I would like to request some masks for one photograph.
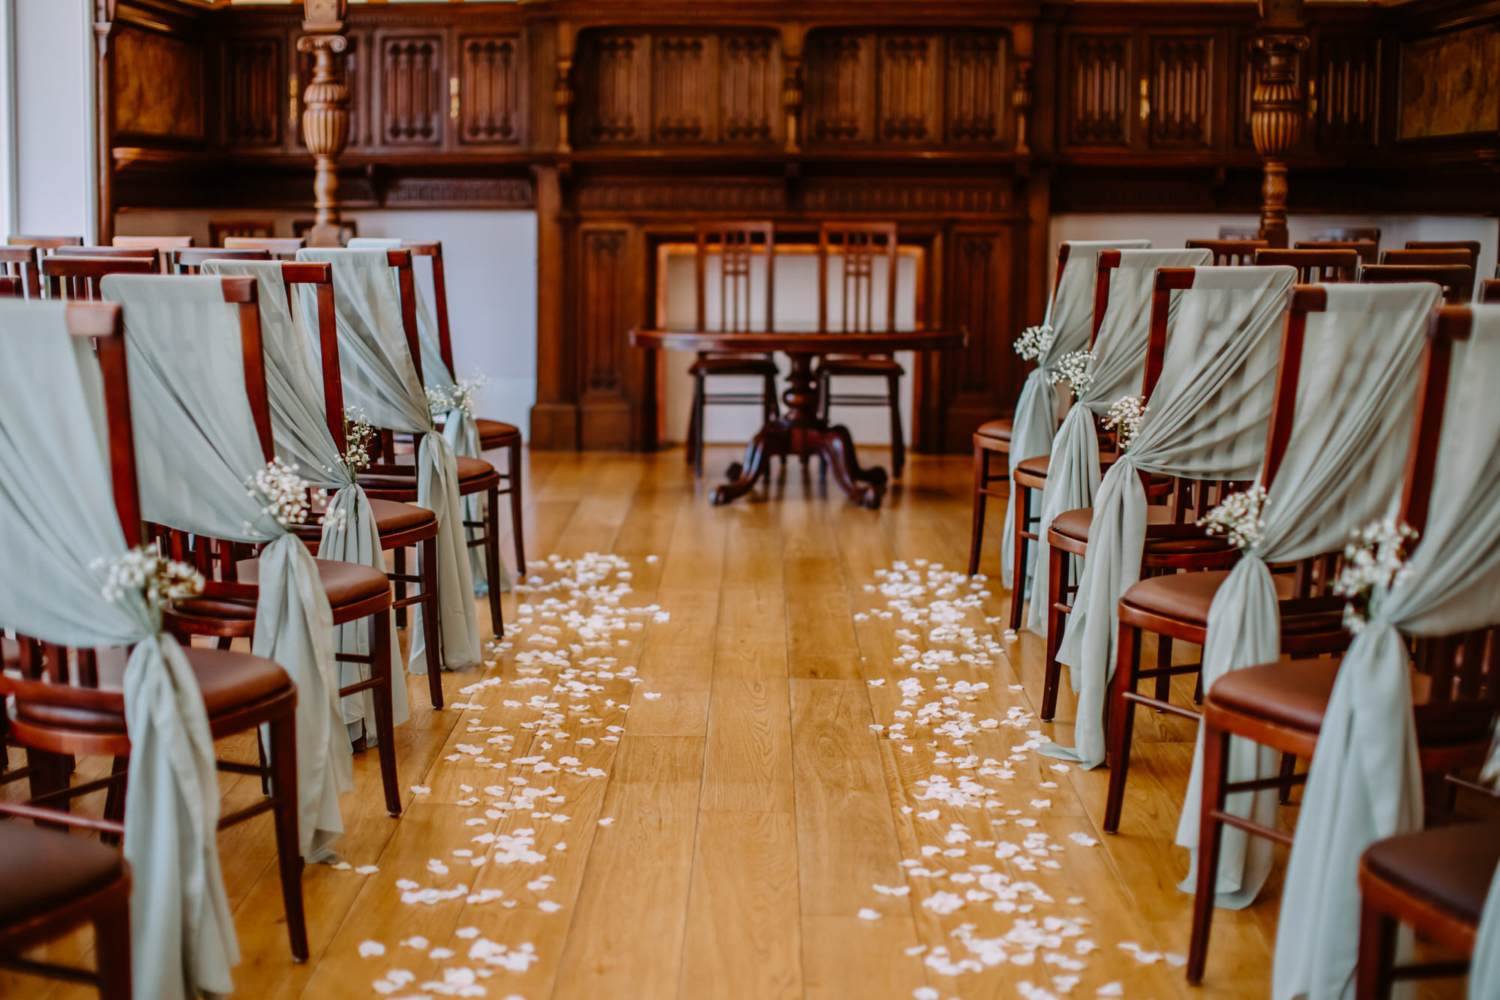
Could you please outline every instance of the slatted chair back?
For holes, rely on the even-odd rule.
[[[819,332],[878,333],[875,316],[876,274],[883,272],[885,276],[884,300],[885,312],[884,332],[894,332],[895,325],[898,249],[897,225],[893,223],[824,223],[819,226],[818,258]],[[839,272],[838,293],[841,305],[839,331],[831,331],[828,324],[830,259],[834,256]]]
[[[1500,304],[1500,279],[1487,279],[1482,282],[1479,297],[1479,301],[1484,304]]]
[[[1380,256],[1379,264],[1408,265],[1457,265],[1474,268],[1475,255],[1465,248],[1407,248],[1382,250]]]
[[[1362,264],[1368,265],[1377,263],[1379,252],[1378,242],[1369,239],[1329,240],[1315,240],[1297,241],[1292,248],[1297,249],[1328,250],[1353,250],[1358,256]]]
[[[57,247],[53,252],[54,256],[64,257],[83,256],[98,258],[144,258],[151,262],[153,272],[160,272],[162,255],[161,251],[154,247],[76,246]]]
[[[697,297],[697,329],[724,332],[751,332],[754,295],[752,285],[752,262],[758,254],[764,254],[767,262],[763,301],[766,331],[773,330],[775,246],[774,223],[761,221],[733,221],[720,223],[699,223],[696,232],[695,282]],[[708,256],[718,254],[720,261],[718,283],[720,310],[717,326],[711,326],[708,315]]]
[[[1213,255],[1213,264],[1218,266],[1229,265],[1250,265],[1254,263],[1256,249],[1269,249],[1269,242],[1261,239],[1188,239],[1185,244],[1186,249],[1208,249]]]
[[[1434,282],[1443,289],[1444,299],[1450,304],[1461,304],[1469,301],[1472,296],[1474,281],[1473,269],[1463,264],[1445,265],[1384,264],[1362,267],[1358,281],[1365,283]]]
[[[1316,243],[1366,241],[1375,243],[1378,247],[1381,237],[1381,229],[1377,227],[1332,227],[1317,231],[1310,236],[1309,240]]]
[[[425,241],[404,240],[401,246],[412,254],[413,258],[430,257],[434,296],[433,309],[439,344],[441,358],[450,373],[456,373],[453,357],[450,324],[446,291],[446,279],[442,243],[438,240]]]
[[[1309,284],[1351,282],[1356,280],[1360,262],[1359,252],[1348,248],[1310,249],[1304,247],[1299,249],[1260,249],[1255,252],[1254,264],[1259,265],[1287,265],[1297,269],[1299,282]]]
[[[41,292],[40,275],[38,263],[39,255],[37,248],[28,246],[0,246],[0,273],[20,279],[26,298],[38,298]]]
[[[215,247],[225,247],[224,239],[229,238],[273,238],[275,234],[275,222],[270,219],[243,219],[209,221],[209,245]]]
[[[163,273],[169,273],[169,252],[194,246],[194,238],[190,236],[115,236],[112,241],[112,246],[116,248],[137,249],[156,249],[160,255]]]
[[[144,257],[106,257],[49,255],[41,259],[41,274],[48,298],[66,298],[72,300],[101,300],[100,282],[104,276],[114,273],[151,274],[156,270],[151,259]]]
[[[8,237],[7,244],[12,246],[35,247],[41,255],[47,254],[59,247],[70,246],[81,246],[85,243],[82,237],[74,236],[47,236],[13,235]]]
[[[1404,247],[1409,250],[1464,250],[1470,255],[1469,264],[1477,269],[1479,257],[1481,252],[1481,243],[1477,241],[1408,241]]]
[[[204,262],[210,260],[269,260],[271,255],[266,250],[211,248],[190,248],[168,251],[168,258],[172,269],[169,273],[188,275],[198,274]]]
[[[223,241],[225,249],[256,249],[268,251],[273,258],[290,259],[295,258],[297,251],[305,247],[306,241],[301,237],[278,238],[264,237],[225,237]]]

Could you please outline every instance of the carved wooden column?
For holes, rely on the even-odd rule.
[[[305,144],[315,158],[315,223],[308,235],[309,246],[339,247],[341,223],[338,198],[338,161],[348,143],[350,127],[349,94],[344,77],[343,55],[349,43],[341,33],[347,0],[307,0],[303,35],[298,41],[298,51],[311,52],[314,58],[313,77],[305,92],[302,127]]]
[[[1261,57],[1261,65],[1252,96],[1251,130],[1254,144],[1264,163],[1260,234],[1273,247],[1286,247],[1289,243],[1286,219],[1288,191],[1286,158],[1300,144],[1306,111],[1297,76],[1297,59],[1309,46],[1309,38],[1294,32],[1301,26],[1302,0],[1262,0],[1263,28],[1274,29],[1254,40]]]

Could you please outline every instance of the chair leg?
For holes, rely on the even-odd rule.
[[[1279,775],[1281,781],[1279,799],[1280,804],[1290,804],[1292,791],[1295,785],[1292,780],[1295,776],[1295,771],[1297,758],[1295,754],[1283,752],[1281,756]]]
[[[1204,749],[1195,895],[1193,907],[1189,952],[1186,974],[1188,982],[1193,985],[1201,984],[1206,963],[1206,954],[1216,896],[1217,871],[1223,836],[1223,824],[1213,817],[1215,812],[1222,809],[1226,800],[1225,787],[1227,779],[1230,733],[1204,723]]]
[[[407,575],[407,551],[405,547],[397,547],[393,553],[394,574]],[[399,602],[405,600],[407,596],[407,583],[403,580],[392,580],[394,599]],[[395,616],[396,627],[404,630],[407,626],[407,610],[404,606],[396,609]]]
[[[768,423],[775,419],[779,414],[779,409],[776,397],[776,387],[775,376],[764,376],[762,407],[763,405],[763,420]]]
[[[441,669],[442,665],[439,610],[440,602],[438,596],[437,539],[433,536],[422,543],[421,559],[422,590],[424,605],[423,624],[427,653],[428,679],[431,704],[434,709],[441,709],[443,705],[443,694],[441,680]]]
[[[890,375],[888,379],[888,395],[891,430],[893,478],[898,479],[902,477],[905,461],[905,443],[900,408],[900,376]]]
[[[123,879],[117,892],[111,892],[108,899],[93,915],[98,989],[101,1000],[132,1000],[132,975],[129,883]]]
[[[1062,600],[1063,574],[1068,568],[1068,554],[1061,549],[1048,545],[1049,573],[1047,602],[1047,628],[1044,685],[1040,716],[1043,721],[1050,721],[1054,718],[1060,685],[1061,664],[1056,657],[1061,644],[1066,615],[1057,608]]]
[[[526,570],[523,524],[522,459],[522,445],[519,439],[508,448],[508,488],[513,526],[512,527],[517,566],[517,578],[524,577]]]
[[[484,552],[488,578],[490,582],[488,594],[493,635],[497,640],[504,636],[504,628],[500,579],[500,538],[498,526],[498,485],[489,488],[487,495],[487,509],[485,515],[485,535]]]
[[[1366,903],[1361,903],[1359,945],[1354,1000],[1390,1000],[1394,983],[1393,970],[1398,928],[1398,922],[1389,915]]]
[[[281,882],[291,950],[295,961],[299,963],[306,962],[309,955],[303,903],[302,876],[304,861],[300,853],[295,715],[289,711],[285,716],[270,723],[271,756],[274,773],[274,792],[278,802],[275,808],[275,827]]]
[[[1158,634],[1157,669],[1166,669],[1171,667],[1172,663],[1173,639],[1169,636]],[[1155,678],[1153,697],[1160,701],[1165,702],[1170,701],[1171,674],[1162,674]]]
[[[988,450],[976,445],[974,451],[973,469],[974,475],[973,515],[971,531],[971,546],[968,570],[970,576],[976,575],[979,569],[985,516],[988,496],[986,489],[988,478]]]
[[[368,618],[372,656],[371,674],[377,685],[372,687],[379,760],[388,814],[394,817],[401,815],[401,806],[394,741],[392,656],[389,612],[380,612]]]
[[[65,759],[59,755],[27,747],[26,752],[27,765],[31,770],[28,780],[30,796],[34,799],[67,787],[70,783]],[[64,797],[45,803],[47,808],[65,812],[71,811],[71,799]],[[35,825],[63,831],[67,829],[65,825],[39,821]]]
[[[1108,691],[1109,705],[1108,761],[1110,773],[1103,829],[1112,834],[1118,831],[1128,770],[1136,704],[1126,698],[1126,693],[1136,693],[1140,663],[1140,631],[1122,623],[1119,630],[1117,663],[1115,675]]]
[[[1013,559],[1012,596],[1009,627],[1013,632],[1020,629],[1022,618],[1022,607],[1026,598],[1026,546],[1025,531],[1030,518],[1030,489],[1017,485],[1012,478],[1010,494],[1011,513],[1014,518],[1014,530],[1015,546]]]
[[[705,410],[705,377],[701,374],[695,377],[694,392],[690,422],[687,460],[693,465],[695,476],[701,477],[703,472],[703,446]]]
[[[118,779],[110,785],[106,793],[103,816],[107,820],[122,822],[124,818],[127,788],[126,775],[129,765],[129,755],[116,755],[112,763],[112,775]],[[108,844],[117,845],[120,839],[116,834],[101,833],[101,841]]]

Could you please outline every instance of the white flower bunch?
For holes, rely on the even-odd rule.
[[[309,485],[299,476],[297,466],[289,466],[274,457],[265,467],[257,471],[247,484],[250,488],[247,492],[253,498],[267,501],[267,505],[262,508],[263,512],[271,515],[284,527],[304,523],[310,510],[308,495]]]
[[[1386,517],[1352,533],[1350,543],[1345,547],[1343,567],[1332,588],[1335,594],[1349,598],[1344,611],[1344,625],[1353,635],[1361,631],[1370,613],[1389,590],[1408,573],[1405,561],[1407,543],[1417,537],[1417,531],[1404,523],[1398,523],[1394,517]]]
[[[353,405],[345,408],[343,419],[343,426],[347,449],[342,457],[350,475],[357,476],[371,465],[372,460],[369,446],[375,432],[362,409]]]
[[[1229,495],[1197,522],[1210,535],[1226,535],[1231,544],[1241,549],[1248,549],[1262,540],[1265,523],[1261,515],[1264,507],[1270,502],[1266,490],[1259,484],[1247,490]]]
[[[479,391],[490,383],[488,376],[476,372],[468,378],[458,380],[451,388],[431,387],[426,390],[430,411],[435,417],[456,410],[461,410],[470,417],[474,416],[475,404]]]
[[[1043,324],[1026,328],[1014,343],[1014,350],[1023,360],[1038,360],[1046,354],[1053,342],[1054,331],[1050,325]]]
[[[1149,408],[1141,396],[1125,396],[1116,401],[1111,407],[1102,423],[1105,428],[1115,428],[1118,432],[1119,445],[1122,451],[1128,448],[1129,443],[1138,433]]]
[[[1066,383],[1074,397],[1082,396],[1093,384],[1095,376],[1087,369],[1095,359],[1095,355],[1088,351],[1075,351],[1064,355],[1058,360],[1056,369],[1047,371],[1048,381],[1054,385]]]
[[[196,595],[203,591],[205,583],[203,576],[191,565],[163,558],[152,546],[142,546],[128,551],[113,559],[99,558],[90,565],[92,569],[103,569],[106,577],[100,591],[109,603],[118,603],[128,591],[141,592],[154,614],[171,599]]]

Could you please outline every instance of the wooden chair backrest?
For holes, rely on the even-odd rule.
[[[66,246],[57,248],[53,252],[53,256],[65,257],[84,256],[98,258],[139,258],[148,259],[151,263],[153,271],[160,272],[162,253],[156,247]]]
[[[403,240],[402,248],[409,251],[414,257],[430,257],[434,294],[433,310],[439,341],[440,355],[446,367],[457,378],[457,373],[454,364],[446,289],[445,267],[441,240]]]
[[[99,284],[104,276],[114,273],[151,274],[156,270],[152,260],[145,257],[107,257],[50,255],[41,259],[41,275],[45,283],[47,298],[65,298],[73,300],[97,300],[101,298]]]
[[[83,238],[78,236],[45,236],[13,235],[8,237],[7,244],[13,246],[36,247],[40,254],[45,254],[59,247],[70,246],[82,246],[84,242]]]
[[[20,278],[27,298],[36,298],[40,296],[41,290],[39,265],[39,250],[33,246],[0,246],[0,273]]]
[[[1481,284],[1479,299],[1481,304],[1500,304],[1500,279],[1486,279]]]
[[[1406,265],[1456,265],[1474,268],[1475,255],[1465,248],[1406,248],[1382,250],[1380,256],[1379,264]]]
[[[819,225],[818,260],[819,332],[829,332],[827,318],[829,297],[828,280],[829,259],[837,250],[840,268],[839,293],[842,302],[840,332],[857,333],[877,332],[873,315],[876,267],[884,268],[886,276],[885,302],[886,314],[885,332],[894,332],[897,277],[898,247],[897,225],[893,223],[825,223]]]
[[[284,258],[294,258],[298,250],[303,249],[307,243],[303,237],[282,238],[258,237],[226,237],[223,241],[225,249],[256,249],[268,251],[273,257]]]
[[[266,219],[247,219],[243,220],[222,220],[209,222],[210,246],[223,247],[225,238],[231,237],[252,238],[273,238],[275,234],[274,220]]]
[[[0,298],[24,298],[24,286],[21,278],[16,275],[0,275]]]
[[[194,246],[194,238],[189,236],[153,237],[130,236],[115,236],[111,242],[114,248],[155,249],[160,253],[163,273],[171,273],[167,269],[169,265],[169,252]]]
[[[1269,249],[1269,242],[1261,239],[1188,239],[1185,244],[1186,249],[1205,249],[1213,253],[1213,265],[1253,265],[1256,249]]]
[[[1218,238],[1224,240],[1258,240],[1262,238],[1258,227],[1252,226],[1221,225],[1218,230]]]
[[[210,248],[190,248],[168,251],[168,256],[172,269],[171,273],[187,275],[198,274],[203,263],[209,260],[256,260],[265,261],[271,258],[270,252],[262,250]]]
[[[775,244],[774,223],[767,221],[729,221],[725,222],[700,222],[696,228],[695,282],[697,300],[697,329],[709,330],[708,305],[707,257],[716,251],[720,258],[719,288],[721,309],[716,332],[750,332],[753,297],[752,284],[752,262],[758,250],[766,255],[767,267],[764,300],[767,332],[774,328],[774,286]]]
[[[1377,262],[1379,254],[1378,242],[1368,239],[1355,239],[1341,240],[1333,239],[1321,240],[1315,239],[1306,241],[1299,241],[1294,244],[1293,249],[1332,250],[1353,250],[1359,257],[1362,264],[1373,264]]]
[[[1384,264],[1362,267],[1358,281],[1365,283],[1434,282],[1443,289],[1445,300],[1450,304],[1461,304],[1469,301],[1472,296],[1474,281],[1474,270],[1466,264],[1438,265],[1399,264]]]
[[[283,262],[281,268],[289,305],[296,294],[298,285],[313,285],[317,299],[317,334],[320,350],[326,424],[341,454],[348,449],[344,423],[345,406],[343,401],[335,300],[331,274],[332,265],[326,262]]]
[[[1335,227],[1323,229],[1312,234],[1310,238],[1311,242],[1337,242],[1370,241],[1378,245],[1381,237],[1381,229],[1377,227]]]
[[[1407,241],[1404,247],[1408,250],[1465,250],[1471,258],[1466,262],[1477,269],[1478,262],[1481,251],[1481,243],[1477,241]]]
[[[1304,248],[1297,249],[1260,249],[1255,252],[1254,264],[1268,266],[1285,265],[1297,268],[1299,281],[1308,284],[1351,282],[1356,280],[1360,261],[1358,252],[1348,248],[1312,249]]]

